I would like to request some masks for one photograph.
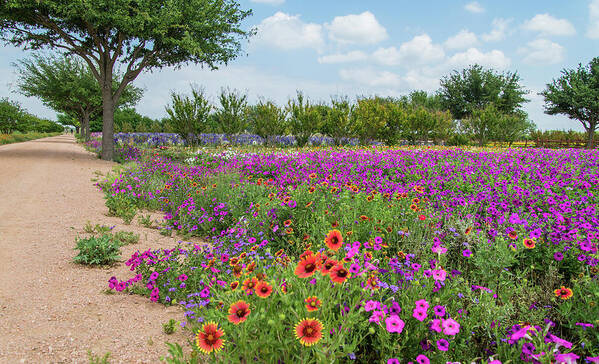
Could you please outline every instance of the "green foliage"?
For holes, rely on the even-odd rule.
[[[247,109],[247,118],[250,130],[257,135],[261,137],[271,144],[273,143],[273,137],[284,133],[286,128],[286,112],[283,108],[279,108],[274,102],[261,100],[255,105],[249,106]]]
[[[0,39],[17,46],[33,49],[58,49],[80,57],[86,62],[102,90],[103,126],[102,159],[112,160],[114,145],[113,139],[114,125],[113,113],[127,85],[134,81],[142,71],[178,65],[189,62],[205,65],[214,70],[221,64],[226,64],[241,53],[241,40],[250,36],[253,32],[243,30],[240,25],[252,13],[241,9],[239,4],[232,0],[197,0],[164,2],[127,0],[115,2],[79,2],[48,0],[0,1]],[[112,88],[112,79],[116,69],[123,69],[124,73],[120,76],[116,90]]]
[[[219,98],[220,107],[216,111],[214,115],[216,126],[216,130],[221,133],[230,134],[238,134],[242,132],[246,129],[246,122],[247,94],[242,94],[236,90],[222,89]]]
[[[460,72],[456,71],[441,79],[438,94],[440,98],[440,103],[444,108],[450,110],[455,119],[463,119],[471,117],[475,110],[484,109],[488,104],[493,104],[498,111],[507,114],[511,114],[521,109],[522,103],[529,101],[524,97],[528,92],[519,84],[520,80],[519,74],[508,72],[500,74],[492,69],[485,69],[479,65],[473,65]]]
[[[381,98],[377,96],[373,98],[361,98],[357,100],[356,106],[353,112],[353,132],[358,138],[361,145],[367,145],[374,140],[379,139],[389,145],[395,144],[400,132],[403,128],[403,122],[406,118],[402,116],[402,111],[397,103],[390,99]]]
[[[149,214],[147,215],[142,215],[138,217],[138,222],[145,227],[148,228],[152,227],[153,221],[152,223],[151,217]]]
[[[92,353],[91,350],[88,350],[88,354],[89,364],[109,364],[110,362],[109,363],[110,352],[105,353],[105,355],[101,357],[98,355]]]
[[[146,116],[143,116],[137,112],[134,108],[129,107],[116,110],[114,114],[115,131],[130,132],[149,132],[152,127],[152,124],[156,121]]]
[[[31,132],[23,134],[19,132],[15,132],[11,134],[0,134],[0,145],[2,145],[21,142],[38,139],[48,137],[55,136],[60,134],[56,132],[52,133],[43,133]]]
[[[30,59],[20,60],[16,66],[19,78],[17,84],[20,93],[29,97],[37,97],[48,107],[60,113],[64,113],[77,120],[87,140],[89,139],[90,125],[90,119],[98,116],[102,109],[102,95],[100,86],[88,65],[82,61],[68,56],[54,57],[56,56],[44,57],[34,54]],[[124,89],[116,107],[129,106],[138,102],[142,95],[142,90],[131,85],[127,85]],[[115,74],[113,78],[112,88],[115,92],[119,85],[118,81],[119,75]]]
[[[162,325],[163,327],[163,332],[168,335],[170,335],[176,332],[179,322],[173,319],[170,319],[170,320]]]
[[[76,246],[75,250],[79,250],[78,255],[73,258],[74,262],[86,265],[111,265],[120,259],[119,243],[115,242],[112,236],[108,234],[106,234],[99,236],[94,236],[87,238],[76,238]]]
[[[212,107],[203,90],[192,88],[192,97],[175,93],[171,93],[171,103],[165,108],[169,116],[169,123],[174,132],[184,138],[187,144],[193,144],[197,142],[194,138],[194,134],[199,134],[207,131],[209,116]]]
[[[190,357],[186,356],[184,352],[182,347],[177,343],[173,344],[167,342],[169,357],[164,357],[160,359],[169,364],[198,364],[199,360],[198,353],[194,351]]]
[[[546,89],[539,94],[545,97],[545,113],[552,115],[558,114],[562,114],[581,122],[587,133],[587,148],[593,148],[595,131],[599,122],[599,57],[594,57],[586,67],[579,64],[577,69],[564,69],[560,78],[552,80],[552,83],[546,85]]]
[[[136,234],[132,232],[122,231],[120,231],[114,234],[113,235],[113,239],[119,246],[123,246],[133,244],[135,244],[139,242],[139,234]]]
[[[335,98],[331,99],[331,105],[324,119],[320,131],[325,135],[327,135],[333,138],[336,146],[342,145],[342,140],[352,137],[352,114],[354,110],[354,105],[350,103],[349,99],[346,97],[344,98]]]
[[[109,209],[109,214],[113,216],[117,216],[122,218],[125,224],[129,225],[136,214],[138,210],[134,200],[130,198],[126,197],[121,194],[116,195],[107,197],[106,205]]]
[[[310,137],[318,131],[323,120],[323,115],[322,110],[311,104],[304,96],[302,92],[298,91],[297,90],[296,99],[288,100],[287,109],[289,116],[288,124],[291,132],[295,137],[297,145],[301,147],[306,145]]]

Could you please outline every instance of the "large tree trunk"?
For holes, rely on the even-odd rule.
[[[594,136],[597,122],[593,123],[592,122],[587,130],[587,143],[586,148],[589,149],[593,149],[594,147]]]
[[[113,160],[114,140],[113,141],[114,133],[114,103],[112,93],[112,75],[110,71],[105,73],[110,73],[110,75],[106,75],[104,84],[102,88],[103,109],[102,122],[102,148],[101,159],[106,160]]]

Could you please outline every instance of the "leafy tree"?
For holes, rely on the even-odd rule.
[[[113,156],[114,110],[127,85],[137,78],[142,71],[177,65],[190,62],[205,65],[212,69],[237,57],[241,50],[240,38],[244,38],[253,33],[241,29],[241,23],[252,12],[241,10],[239,4],[233,0],[197,0],[149,1],[127,0],[114,1],[96,0],[65,1],[59,0],[0,0],[0,39],[15,45],[33,49],[48,48],[60,50],[79,56],[88,64],[102,91],[103,136],[102,141],[102,159],[111,160]],[[124,70],[117,89],[113,90],[113,81],[116,68]]]
[[[150,130],[153,120],[147,116],[143,116],[137,112],[134,108],[123,108],[115,110],[114,116],[115,131],[125,131],[123,127],[125,123],[128,124],[130,131],[143,132],[147,132]]]
[[[205,95],[203,90],[196,89],[192,89],[192,95],[191,97],[171,92],[171,104],[166,106],[166,111],[169,116],[169,123],[173,131],[185,139],[187,144],[194,144],[198,140],[197,135],[205,132],[208,127],[208,123],[210,112],[212,108],[209,101]]]
[[[442,105],[446,110],[450,110],[455,119],[469,118],[477,110],[481,110],[491,103],[500,113],[511,114],[519,111],[523,103],[529,101],[524,97],[528,92],[519,84],[520,78],[518,74],[509,72],[500,74],[491,69],[485,69],[479,65],[474,65],[459,72],[454,70],[452,74],[441,79],[438,94]]]
[[[545,97],[545,113],[552,115],[559,114],[564,114],[570,118],[581,122],[587,133],[587,137],[586,148],[594,148],[594,138],[595,132],[599,123],[599,56],[590,61],[586,67],[579,64],[577,69],[563,70],[560,78],[552,80],[552,83],[548,84],[546,89],[539,94]]]
[[[248,124],[251,131],[265,140],[270,144],[274,144],[274,137],[283,134],[286,128],[286,119],[287,113],[284,108],[279,108],[273,101],[264,101],[260,100],[256,105],[249,106],[246,112]]]
[[[236,90],[222,89],[219,98],[220,107],[217,110],[214,115],[216,130],[221,133],[230,134],[238,134],[242,132],[246,129],[246,123],[245,116],[247,105],[247,94],[242,94]]]
[[[331,99],[331,106],[328,110],[327,114],[323,121],[321,128],[322,133],[329,136],[334,139],[334,143],[338,146],[342,144],[342,140],[350,138],[352,135],[352,114],[355,106],[351,104],[347,97],[343,98],[335,98]]]
[[[296,98],[288,101],[287,108],[289,115],[289,121],[288,121],[291,132],[294,136],[298,146],[305,146],[308,142],[311,136],[317,132],[320,128],[323,114],[320,109],[310,104],[309,100],[306,100],[302,92],[297,91]]]
[[[406,116],[406,112],[397,101],[389,98],[382,98],[377,96],[370,98],[358,98],[357,103],[352,114],[352,126],[353,132],[358,138],[361,145],[366,145],[375,140],[380,140],[388,145],[392,145],[397,142],[401,132],[405,128]]]
[[[504,142],[511,146],[513,142],[526,138],[530,133],[536,129],[536,125],[528,119],[526,113],[521,112],[519,113],[501,115],[492,131],[491,139],[495,141]]]
[[[483,108],[473,110],[468,119],[462,120],[463,126],[467,132],[469,132],[478,143],[479,146],[484,146],[492,137],[494,132],[498,127],[503,116],[493,104],[489,104]]]
[[[85,140],[89,140],[90,128],[90,119],[102,110],[102,93],[98,83],[87,65],[81,61],[68,56],[58,57],[43,57],[35,54],[31,59],[21,60],[17,66],[19,77],[17,84],[20,92],[26,96],[30,97],[34,96],[40,98],[45,105],[60,113],[70,114],[79,121]],[[135,104],[142,97],[142,90],[130,84],[125,87],[116,107],[126,106]],[[118,75],[114,75],[113,84],[113,91],[118,88]]]
[[[24,111],[21,106],[17,103],[9,100],[6,98],[2,98],[4,99],[0,99],[0,133],[9,134],[16,130],[17,130],[17,125],[22,118]]]

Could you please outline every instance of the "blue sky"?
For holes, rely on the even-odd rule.
[[[139,113],[156,118],[165,116],[164,107],[171,91],[189,92],[190,84],[203,87],[214,100],[222,87],[235,88],[247,92],[252,102],[262,97],[282,104],[299,89],[314,101],[328,101],[331,95],[366,95],[399,96],[420,88],[432,92],[437,89],[440,77],[475,63],[501,71],[517,71],[525,88],[531,91],[525,110],[540,129],[581,129],[580,124],[564,117],[544,115],[542,97],[537,95],[551,79],[559,77],[561,69],[577,67],[578,63],[587,64],[595,55],[599,45],[599,0],[541,1],[435,1],[293,0],[241,0],[242,8],[253,8],[254,15],[246,21],[247,27],[256,27],[259,33],[243,46],[245,54],[215,72],[196,66],[186,66],[179,69],[167,69],[141,74],[134,83],[147,91],[137,107]],[[56,114],[45,107],[37,100],[14,93],[15,73],[11,64],[29,53],[10,47],[0,49],[0,97],[9,97],[18,101],[33,113],[54,119]]]

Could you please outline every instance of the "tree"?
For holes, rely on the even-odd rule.
[[[510,147],[514,141],[522,140],[528,136],[537,128],[534,122],[530,121],[525,113],[519,112],[521,113],[508,114],[504,114],[500,116],[494,129],[491,133],[491,139],[497,141],[507,143]]]
[[[247,106],[247,94],[242,94],[236,90],[222,89],[219,98],[220,108],[214,113],[216,128],[220,133],[229,134],[238,134],[244,131],[246,127],[245,115]]]
[[[17,130],[17,125],[21,119],[24,112],[22,108],[18,103],[11,101],[6,98],[2,98],[4,99],[0,99],[0,133],[9,134],[16,130]]]
[[[321,130],[324,134],[329,136],[334,139],[334,143],[338,146],[342,144],[343,139],[349,139],[352,135],[352,114],[355,106],[351,104],[347,97],[331,98],[331,107],[330,107],[322,125]]]
[[[322,114],[318,108],[310,104],[309,100],[306,100],[302,92],[297,91],[296,98],[288,101],[287,108],[289,115],[289,126],[299,147],[303,146],[307,144],[311,136],[320,130],[320,125],[322,121]]]
[[[486,107],[473,110],[469,118],[463,120],[463,126],[467,132],[469,132],[478,143],[479,146],[484,146],[491,138],[494,132],[497,128],[503,115],[498,111],[494,104],[488,104]]]
[[[206,97],[203,90],[192,88],[192,95],[191,97],[171,92],[171,104],[166,106],[166,111],[169,116],[169,123],[172,129],[184,139],[188,145],[196,143],[198,139],[198,135],[206,131],[208,124],[210,112],[212,108],[209,101]]]
[[[562,70],[562,75],[559,79],[554,79],[540,95],[544,96],[545,100],[545,113],[550,115],[563,114],[570,118],[581,122],[587,133],[587,138],[586,147],[590,149],[594,147],[594,136],[599,120],[599,57],[595,57],[585,68],[580,63],[577,69]]]
[[[89,140],[90,128],[90,119],[102,110],[102,92],[97,81],[87,65],[81,61],[67,56],[59,57],[43,57],[35,54],[31,59],[22,60],[16,65],[19,76],[17,83],[20,92],[24,95],[30,97],[34,96],[40,98],[45,105],[60,113],[70,114],[79,121],[85,140]],[[142,90],[129,84],[125,88],[115,107],[130,106],[138,102],[142,95]],[[113,82],[113,91],[118,88],[118,76],[116,73]]]
[[[286,117],[287,113],[284,108],[279,108],[273,101],[261,101],[254,105],[247,107],[247,117],[248,125],[251,131],[265,140],[267,143],[274,144],[274,137],[282,134],[285,132],[286,124]]]
[[[438,94],[441,100],[441,104],[446,110],[450,110],[455,119],[462,119],[469,118],[475,110],[484,109],[488,104],[493,104],[498,111],[505,114],[511,114],[520,110],[522,104],[529,101],[524,97],[528,92],[519,84],[520,78],[517,73],[508,72],[500,74],[491,69],[485,69],[479,65],[474,65],[459,72],[454,70],[452,74],[441,79]]]
[[[58,0],[2,0],[0,4],[0,38],[7,43],[32,49],[51,48],[79,56],[88,64],[102,91],[102,159],[112,160],[114,146],[113,137],[114,132],[113,117],[115,108],[127,85],[137,78],[142,71],[183,64],[190,62],[207,66],[215,70],[219,64],[225,64],[238,56],[241,50],[240,38],[246,38],[254,32],[241,30],[241,23],[252,12],[241,10],[239,4],[233,0],[189,0],[155,1],[122,0],[116,1],[95,0],[64,1]],[[117,89],[113,89],[113,78],[119,68],[124,70]]]

